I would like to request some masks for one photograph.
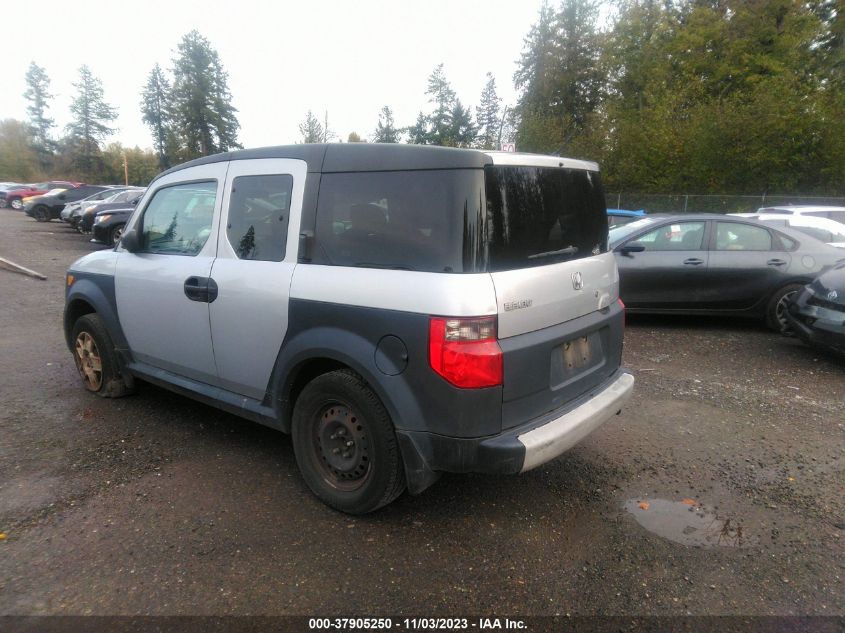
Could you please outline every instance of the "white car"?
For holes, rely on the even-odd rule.
[[[845,224],[828,218],[809,215],[791,215],[768,213],[749,215],[759,221],[778,226],[787,227],[836,247],[845,249]]]
[[[845,207],[839,206],[815,205],[785,205],[781,206],[762,207],[758,209],[757,214],[771,214],[797,216],[805,216],[827,218],[845,224]]]

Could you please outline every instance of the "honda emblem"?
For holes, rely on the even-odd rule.
[[[572,285],[575,290],[580,290],[584,287],[582,275],[579,271],[572,274]]]

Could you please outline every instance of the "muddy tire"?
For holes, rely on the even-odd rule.
[[[350,370],[338,370],[317,377],[304,388],[295,403],[292,427],[293,446],[298,466],[306,483],[315,495],[332,508],[351,514],[364,514],[385,506],[398,497],[405,488],[404,470],[392,420],[378,397],[359,375]]]
[[[84,315],[77,320],[72,331],[72,350],[76,366],[84,385],[87,390],[102,397],[113,398],[124,396],[131,392],[118,372],[117,356],[111,339],[100,317],[95,313]]]

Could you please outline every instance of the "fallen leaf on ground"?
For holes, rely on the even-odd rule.
[[[693,499],[689,498],[685,498],[681,500],[681,503],[689,506],[693,506],[698,505],[697,501]]]
[[[649,502],[645,501],[641,501],[638,505],[639,508],[644,510],[648,510],[650,506]]]

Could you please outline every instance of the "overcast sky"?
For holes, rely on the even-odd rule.
[[[299,126],[310,108],[322,119],[327,109],[330,128],[344,141],[353,130],[363,138],[371,137],[383,105],[393,108],[397,127],[413,124],[420,109],[428,110],[425,81],[440,62],[463,104],[477,105],[487,71],[493,72],[504,104],[513,104],[515,97],[512,78],[525,38],[539,11],[541,0],[347,0],[270,0],[106,2],[92,0],[23,2],[7,0],[0,15],[4,30],[0,61],[3,90],[0,99],[0,118],[26,119],[25,74],[31,60],[44,67],[52,82],[53,99],[50,114],[61,129],[69,120],[69,106],[80,65],[87,64],[102,82],[107,102],[119,109],[118,131],[112,139],[131,146],[151,147],[150,133],[140,120],[140,93],[156,61],[169,72],[176,47],[182,36],[196,27],[217,49],[226,72],[241,126],[239,140],[246,148],[300,142]]]

